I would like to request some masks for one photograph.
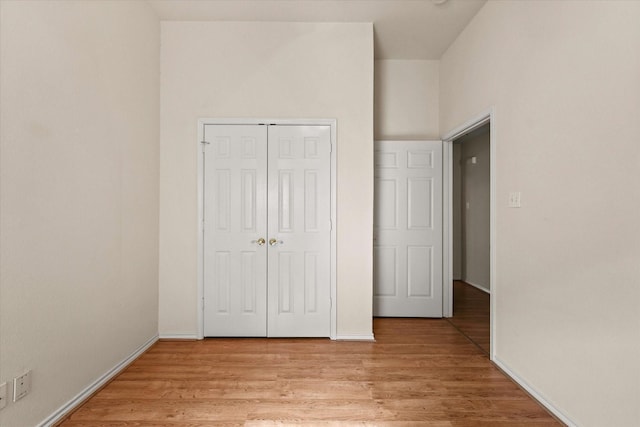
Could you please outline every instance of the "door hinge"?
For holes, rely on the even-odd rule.
[[[202,147],[202,151],[204,154],[206,146],[206,145],[210,145],[210,142],[209,142],[205,140],[204,140],[200,142]]]

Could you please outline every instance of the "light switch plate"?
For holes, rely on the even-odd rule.
[[[519,192],[510,192],[509,195],[508,203],[508,207],[513,208],[520,208],[521,206],[521,193]]]

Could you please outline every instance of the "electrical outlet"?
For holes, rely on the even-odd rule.
[[[23,397],[30,392],[31,388],[31,369],[20,376],[15,378],[13,382],[13,401],[15,402]]]
[[[0,384],[0,409],[2,409],[6,406],[7,402],[7,385],[5,381],[4,383]]]

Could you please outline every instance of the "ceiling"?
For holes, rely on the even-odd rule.
[[[239,21],[294,22],[374,22],[375,59],[419,59],[428,60],[439,59],[449,46],[487,0],[447,0],[440,5],[441,0],[147,0],[162,20],[179,21]]]

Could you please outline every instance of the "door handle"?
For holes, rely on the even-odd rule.
[[[254,241],[251,242],[253,243],[257,243],[259,247],[260,246],[263,246],[266,242],[267,241],[263,238],[259,238],[258,240]]]
[[[282,240],[278,241],[277,239],[273,238],[272,237],[269,241],[269,245],[272,246],[274,246],[278,244],[283,244],[283,242]]]

